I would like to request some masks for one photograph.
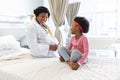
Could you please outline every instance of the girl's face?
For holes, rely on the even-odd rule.
[[[71,27],[71,33],[74,34],[79,31],[80,31],[79,27],[73,22],[73,23]]]
[[[38,22],[43,25],[44,25],[48,18],[48,13],[40,13],[37,17]]]

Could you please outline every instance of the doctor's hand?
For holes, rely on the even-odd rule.
[[[49,45],[49,50],[56,51],[58,47],[58,45],[54,44],[56,45]]]

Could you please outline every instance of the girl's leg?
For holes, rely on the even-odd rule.
[[[78,50],[72,50],[70,60],[74,61],[72,62],[77,62],[81,57],[82,59],[82,53]]]
[[[70,59],[70,55],[71,51],[64,47],[60,47],[59,50],[59,55],[63,57],[63,58],[66,62]]]

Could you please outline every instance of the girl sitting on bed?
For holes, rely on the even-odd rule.
[[[60,47],[59,52],[60,57],[59,58],[61,62],[65,62],[64,61],[68,63],[72,70],[76,70],[84,63],[87,58],[89,50],[89,46],[87,38],[83,33],[87,33],[89,30],[89,24],[88,20],[84,17],[76,17],[74,20],[74,21],[71,28],[71,33],[75,35],[71,37],[70,42],[67,48],[65,47]]]

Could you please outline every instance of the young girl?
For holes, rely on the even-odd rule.
[[[89,30],[89,24],[88,20],[84,17],[76,17],[74,20],[74,21],[71,28],[71,33],[75,35],[71,37],[70,42],[67,48],[65,47],[60,47],[59,51],[60,57],[61,58],[59,58],[61,62],[62,62],[66,61],[73,70],[77,70],[80,66],[81,65],[84,63],[87,58],[89,50],[89,46],[87,38],[83,33],[87,33]]]

